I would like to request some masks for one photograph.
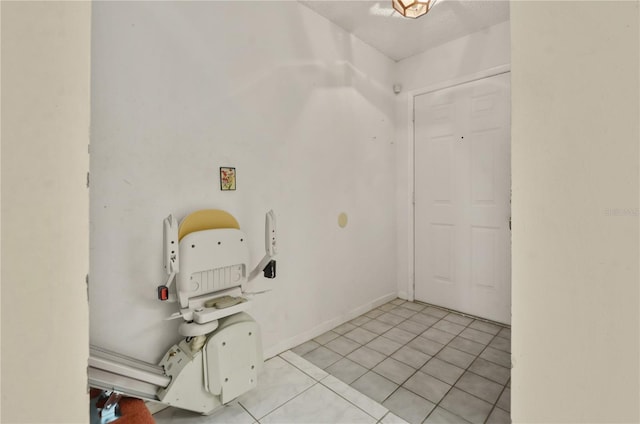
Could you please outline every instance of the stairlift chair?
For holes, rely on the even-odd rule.
[[[178,331],[184,339],[169,349],[160,363],[165,375],[172,379],[168,385],[158,390],[157,397],[162,403],[208,415],[222,405],[227,403],[256,386],[258,373],[263,361],[259,326],[246,312],[252,303],[247,284],[261,272],[268,278],[275,278],[275,262],[272,258],[277,253],[275,219],[273,210],[266,214],[265,235],[266,254],[253,271],[249,271],[249,249],[246,236],[233,216],[222,210],[201,210],[188,215],[179,225],[172,214],[164,220],[164,263],[168,278],[167,283],[157,289],[160,300],[178,303],[179,310],[167,319],[183,319]]]

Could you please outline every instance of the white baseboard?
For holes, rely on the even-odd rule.
[[[392,300],[399,296],[399,293],[394,292],[381,297],[358,307],[340,316],[324,322],[309,330],[281,342],[264,350],[264,357],[266,360],[316,337],[338,326],[355,318]]]
[[[399,291],[398,294],[398,298],[405,300],[413,301],[411,300],[413,299],[409,299],[407,292],[403,291]]]

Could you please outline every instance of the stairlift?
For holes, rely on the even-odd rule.
[[[253,294],[249,283],[262,272],[266,278],[276,278],[276,264],[273,258],[277,253],[275,214],[271,210],[266,214],[265,231],[265,255],[254,269],[250,271],[248,239],[233,216],[222,210],[209,209],[194,212],[178,223],[172,214],[163,221],[164,239],[164,266],[168,276],[165,284],[157,287],[158,300],[176,303],[179,310],[166,319],[182,319],[177,332],[184,338],[166,352],[158,366],[144,363],[92,347],[89,363],[89,381],[92,386],[109,391],[127,394],[207,415],[256,386],[258,373],[263,361],[259,326],[246,311],[251,307]]]

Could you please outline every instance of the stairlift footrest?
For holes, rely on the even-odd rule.
[[[238,304],[246,301],[246,299],[242,297],[238,296],[231,296],[228,295],[210,300],[205,302],[204,306],[208,308],[224,309]]]
[[[203,324],[211,321],[219,319],[241,312],[248,310],[251,302],[247,301],[222,309],[218,309],[214,307],[210,308],[203,307],[196,309],[193,313],[193,320],[199,324]]]

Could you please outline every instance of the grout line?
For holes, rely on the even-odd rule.
[[[380,419],[378,419],[362,408],[343,396],[342,394],[338,393],[331,388],[320,382],[323,386],[337,395],[355,407],[359,409],[371,417],[378,420],[378,423],[388,412],[389,414],[390,410],[375,400],[370,398],[364,394],[358,391],[350,385],[344,382],[333,375],[329,374],[329,375],[348,386],[350,389],[369,399],[376,404],[387,411]],[[322,379],[323,381],[326,377]]]
[[[385,407],[378,402],[370,398],[362,393],[358,391],[350,385],[344,382],[338,378],[334,376],[329,373],[328,374],[316,382],[320,384],[327,389],[331,391],[349,403],[353,406],[359,409],[371,417],[377,420],[377,418],[372,415],[361,407],[352,402],[341,394],[337,392],[330,387],[323,383],[326,378],[330,376],[343,383],[350,389],[359,394],[369,399],[376,404],[387,411],[383,416],[384,417],[389,411],[389,409]],[[304,370],[300,369],[296,365],[292,363],[287,361],[290,364],[296,368],[304,373]],[[308,362],[319,370],[327,372],[318,367],[318,366],[307,361]],[[281,359],[286,361],[285,357]],[[298,357],[303,358],[296,354]],[[378,419],[381,420],[382,418]]]
[[[484,423],[486,423],[493,412],[496,408],[503,410],[497,406],[497,404],[499,401],[501,397],[506,390],[507,388],[505,384],[496,401],[493,405],[489,413],[489,414],[485,420]],[[506,412],[510,415],[508,416],[511,417],[511,412],[509,411],[504,411]]]
[[[259,420],[246,408],[238,401],[237,404],[251,417],[254,421],[255,422],[259,423]]]
[[[321,378],[317,378],[310,374],[310,370],[305,370],[300,367],[286,358],[281,355],[283,354],[277,355],[282,359],[306,375],[317,381],[324,379],[329,373],[319,367],[296,353],[289,350],[290,354],[297,356],[299,360],[304,361],[309,364],[309,368],[315,367],[318,370],[326,375]]]
[[[286,401],[284,403],[280,404],[262,416],[260,419],[264,419],[265,418],[269,415],[282,407],[295,399],[312,388],[318,384],[319,384],[319,381],[314,380],[314,384],[310,385],[310,386]]]

